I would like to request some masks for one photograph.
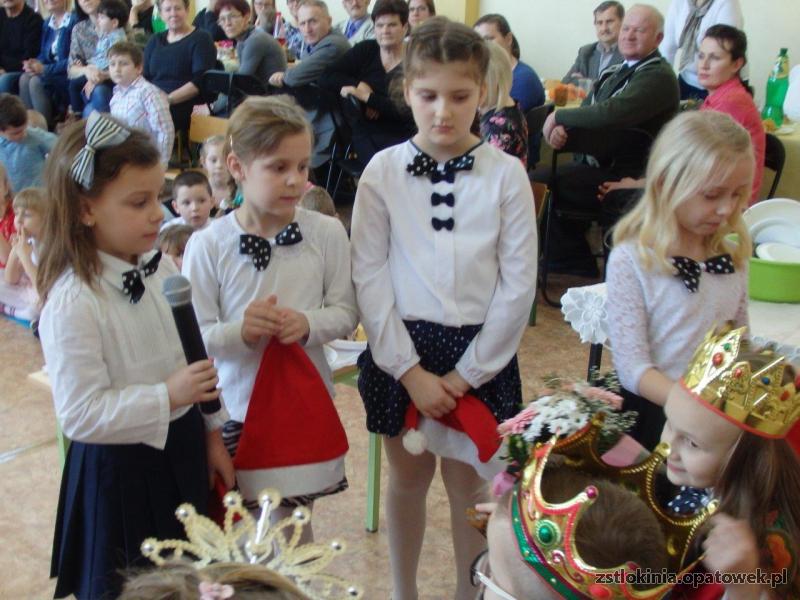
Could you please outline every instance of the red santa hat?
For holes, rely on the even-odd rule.
[[[471,439],[477,448],[479,460],[484,463],[490,460],[501,446],[501,439],[497,431],[497,422],[493,414],[484,402],[469,394],[466,394],[457,400],[456,408],[444,416],[435,420],[451,428],[464,433]],[[408,430],[403,438],[403,445],[410,454],[420,454],[425,451],[427,441],[422,433],[416,429],[419,417],[419,412],[414,403],[410,401],[405,417],[405,425]]]
[[[255,381],[236,455],[233,462],[237,470],[258,470],[326,462],[342,456],[349,449],[345,432],[326,386],[317,369],[303,349],[296,343],[285,345],[273,339],[264,352]]]

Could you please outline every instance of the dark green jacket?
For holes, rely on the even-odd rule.
[[[563,126],[589,129],[640,128],[649,131],[654,137],[664,124],[677,113],[679,105],[679,86],[672,67],[656,50],[634,66],[629,67],[624,63],[610,67],[604,71],[600,80],[595,84],[594,91],[579,108],[558,111],[555,117],[556,123]]]

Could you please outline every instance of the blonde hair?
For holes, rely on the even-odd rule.
[[[94,175],[91,188],[86,191],[75,181],[70,172],[75,157],[86,144],[84,119],[72,124],[63,131],[47,159],[44,171],[45,185],[49,198],[43,220],[42,239],[47,240],[41,252],[36,285],[43,303],[53,285],[65,270],[71,268],[79,279],[91,287],[96,288],[96,280],[101,271],[101,265],[92,228],[84,225],[81,219],[86,201],[100,196],[106,185],[118,177],[125,167],[149,168],[160,163],[160,156],[148,133],[141,130],[128,128],[118,120],[106,115],[104,116],[130,132],[128,137],[118,145],[97,149],[94,158]]]
[[[300,206],[305,209],[321,213],[328,216],[335,217],[337,213],[333,200],[326,190],[319,186],[314,186],[307,191],[303,195],[300,202]]]
[[[186,563],[173,563],[147,571],[132,575],[125,584],[118,600],[199,600],[200,596],[199,587],[202,582],[210,582],[233,587],[235,600],[310,600],[293,583],[281,575],[262,566],[234,563],[215,563],[199,570]]]
[[[728,115],[714,111],[694,111],[681,114],[666,125],[654,143],[646,170],[646,184],[643,196],[633,210],[618,223],[613,234],[614,246],[631,239],[638,244],[640,260],[647,269],[653,266],[653,261],[666,272],[671,272],[673,268],[668,256],[670,247],[679,239],[679,225],[675,214],[679,206],[726,179],[741,160],[746,159],[754,165],[752,145],[748,132]],[[736,266],[742,268],[752,252],[750,237],[741,217],[741,213],[751,195],[752,171],[748,185],[730,216],[705,243],[709,254],[730,253]],[[739,240],[734,244],[728,243],[725,238],[734,233]]]
[[[189,225],[169,225],[160,231],[154,246],[168,255],[173,248],[179,256],[183,254],[189,239],[195,230]]]
[[[489,53],[489,61],[485,81],[487,92],[486,98],[484,106],[492,108],[497,111],[500,111],[507,106],[510,96],[510,92],[513,80],[511,61],[507,52],[495,42],[487,42]]]
[[[2,162],[0,162],[0,178],[4,181],[6,189],[6,195],[4,199],[9,208],[12,204],[13,194],[13,190],[9,176],[7,170]]]
[[[205,161],[208,153],[208,146],[222,145],[224,148],[225,142],[225,136],[219,135],[213,135],[204,140],[200,148],[199,157],[201,163]]]
[[[304,111],[292,98],[286,95],[265,97],[261,96],[250,96],[237,107],[230,119],[227,132],[226,153],[233,152],[242,162],[248,163],[257,157],[272,154],[286,136],[307,133],[313,142],[313,131]]]
[[[44,189],[39,187],[30,187],[22,190],[16,194],[13,200],[13,208],[15,212],[26,210],[31,210],[43,216],[47,206],[47,197]]]

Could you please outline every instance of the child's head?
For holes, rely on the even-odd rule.
[[[186,245],[194,230],[190,225],[173,225],[165,228],[161,231],[156,242],[156,247],[164,254],[171,256],[180,270],[182,267],[182,260]]]
[[[490,56],[489,64],[486,77],[486,97],[481,108],[492,109],[499,111],[503,109],[507,104],[510,97],[510,93],[513,79],[511,62],[506,51],[497,44],[493,42],[487,42]]]
[[[126,41],[121,41],[114,44],[108,51],[109,67],[109,75],[112,81],[116,84],[125,86],[131,85],[142,73],[143,67],[143,55],[142,51],[138,45],[134,43]]]
[[[422,142],[444,150],[467,151],[462,146],[470,140],[470,130],[485,93],[485,78],[489,60],[489,52],[485,43],[474,31],[462,24],[451,21],[444,17],[433,17],[413,30],[405,52],[403,64],[405,77],[404,92],[406,101],[411,108]]]
[[[10,141],[19,143],[25,138],[28,120],[27,110],[23,102],[18,96],[6,93],[0,93],[0,135]]]
[[[44,172],[49,199],[42,236],[47,241],[42,252],[36,287],[44,299],[56,280],[67,268],[73,269],[77,277],[91,286],[100,270],[99,250],[131,263],[154,246],[163,216],[159,195],[164,179],[158,150],[146,132],[129,128],[107,115],[93,113],[87,121],[80,121],[65,128],[48,157]],[[98,139],[93,152],[87,144],[87,137],[92,140]]]
[[[318,212],[327,216],[336,217],[337,213],[335,205],[332,198],[325,189],[319,186],[313,186],[304,193],[300,202],[300,206],[306,209]]]
[[[657,263],[670,272],[674,269],[669,261],[670,249],[681,240],[694,240],[702,243],[710,255],[730,252],[737,267],[743,267],[751,252],[750,238],[741,218],[741,214],[751,195],[754,164],[751,140],[747,131],[726,114],[714,111],[690,111],[681,114],[666,125],[654,142],[647,167],[645,192],[636,207],[618,223],[614,235],[614,244],[630,239],[637,241],[641,249],[652,249]],[[727,244],[725,238],[732,233],[738,235],[738,244]],[[643,259],[649,267],[649,253],[643,253]]]
[[[17,193],[13,201],[13,207],[15,215],[15,226],[18,232],[24,229],[26,235],[35,239],[40,239],[43,222],[43,217],[47,207],[47,199],[44,188],[26,188]]]
[[[13,194],[11,183],[6,169],[2,162],[0,162],[0,219],[5,213],[5,212],[11,205]]]
[[[203,228],[207,223],[213,206],[212,191],[208,179],[201,171],[187,170],[179,174],[175,179],[172,188],[173,192],[172,209],[181,217],[195,230]]]
[[[232,590],[233,596],[213,595],[214,598],[230,597],[236,600],[308,600],[307,596],[300,591],[292,582],[278,574],[262,566],[230,563],[216,563],[199,570],[187,564],[175,563],[148,571],[132,577],[126,582],[119,600],[202,600],[209,597],[208,591],[204,597],[200,587],[216,584],[227,591]]]
[[[101,35],[109,33],[120,28],[124,29],[127,24],[129,16],[129,9],[122,0],[102,0],[99,5],[97,11],[97,28]]]
[[[215,135],[206,139],[201,146],[199,157],[201,167],[205,170],[213,187],[222,187],[228,185],[232,179],[226,163],[226,156],[225,152],[226,140],[224,136],[220,135]]]
[[[304,111],[288,96],[261,97],[253,96],[246,99],[234,112],[229,122],[228,131],[230,152],[227,158],[228,168],[240,186],[245,200],[244,207],[262,214],[269,214],[280,219],[291,218],[303,194],[307,182],[313,135]]]
[[[622,487],[570,469],[548,466],[542,478],[542,496],[550,503],[569,501],[591,484],[598,489],[597,499],[583,514],[575,533],[576,546],[582,558],[589,564],[598,568],[612,568],[633,561],[643,569],[659,570],[667,566],[666,546],[661,528],[653,513],[639,497]],[[502,590],[518,598],[535,598],[539,600],[555,600],[562,597],[524,561],[512,527],[510,503],[515,500],[509,491],[499,501],[489,521],[487,532],[491,578]]]

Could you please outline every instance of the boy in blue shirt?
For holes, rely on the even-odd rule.
[[[7,170],[12,188],[15,192],[25,188],[41,186],[41,178],[46,156],[58,140],[56,135],[34,127],[28,127],[28,116],[26,108],[19,97],[9,94],[0,94],[0,160]]]

